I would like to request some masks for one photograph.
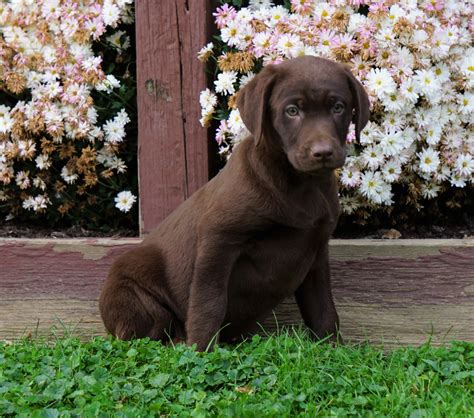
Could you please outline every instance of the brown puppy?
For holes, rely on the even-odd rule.
[[[314,57],[302,57],[274,66],[268,66],[242,89],[237,100],[242,119],[253,135],[237,146],[229,162],[219,174],[182,204],[147,237],[140,246],[119,258],[112,267],[100,297],[100,311],[107,330],[118,338],[127,339],[138,337],[166,340],[170,337],[204,350],[218,333],[221,341],[232,341],[253,331],[258,323],[283,299],[294,294],[304,320],[316,338],[337,334],[338,318],[332,298],[328,262],[328,241],[337,221],[339,209],[336,181],[333,171],[344,164],[346,137],[351,120],[355,121],[357,138],[368,120],[369,106],[367,94],[347,68],[334,62]]]

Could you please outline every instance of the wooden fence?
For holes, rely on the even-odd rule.
[[[198,101],[199,93],[207,84],[204,66],[196,59],[197,52],[210,39],[212,10],[217,2],[209,0],[137,0],[136,7],[139,126],[140,233],[148,233],[177,206],[208,180],[209,172],[208,132],[199,125],[200,110]],[[401,240],[396,242],[357,240],[331,242],[330,250],[335,301],[341,317],[342,331],[347,340],[383,342],[389,345],[400,343],[421,343],[432,335],[439,342],[454,339],[474,340],[474,238],[462,240]],[[80,331],[87,336],[105,333],[98,312],[97,301],[100,289],[112,262],[120,254],[138,244],[139,239],[32,240],[0,239],[2,259],[0,270],[0,339],[49,333],[52,325],[61,333],[65,329]],[[298,324],[301,319],[293,300],[287,300],[276,309],[276,316],[279,325]],[[266,329],[276,329],[277,323],[273,317],[264,324]]]
[[[208,180],[209,175],[207,130],[200,126],[199,94],[207,85],[204,65],[197,60],[197,53],[210,39],[213,2],[206,0],[141,0],[136,2],[137,70],[138,96],[140,220],[140,231],[145,234],[152,229],[175,208]]]

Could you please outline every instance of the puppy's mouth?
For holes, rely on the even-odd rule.
[[[306,173],[313,176],[319,176],[328,174],[339,168],[338,166],[330,165],[326,165],[308,170],[303,171]]]
[[[336,161],[333,159],[329,159],[331,160],[319,161],[315,162],[310,160],[311,161],[305,161],[297,162],[293,165],[297,171],[298,171],[312,175],[319,175],[328,173],[342,167],[345,161]]]

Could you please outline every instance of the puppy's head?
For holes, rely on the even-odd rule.
[[[355,123],[357,141],[369,117],[369,99],[362,86],[345,66],[325,59],[313,57],[301,57],[276,65],[268,65],[244,87],[239,94],[237,104],[243,121],[254,137],[257,146],[263,143],[272,147],[279,147],[286,155],[290,163],[297,171],[314,174],[335,169],[343,165],[346,154],[345,144],[349,126],[351,121]]]

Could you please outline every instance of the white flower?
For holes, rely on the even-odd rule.
[[[428,38],[428,34],[423,30],[415,30],[412,36],[412,40],[413,46],[420,48],[421,48],[426,45],[426,42]]]
[[[472,156],[468,154],[460,154],[456,160],[455,164],[455,168],[456,172],[462,176],[469,177],[474,170],[474,160]]]
[[[253,79],[255,75],[253,72],[249,72],[241,77],[239,83],[239,88],[240,88],[244,87],[247,83]]]
[[[243,139],[249,135],[250,133],[245,126],[243,122],[238,109],[233,109],[230,113],[228,121],[228,126],[231,132],[237,140]]]
[[[474,87],[474,48],[466,49],[466,54],[458,64],[461,72],[464,76],[466,80],[467,87]]]
[[[379,146],[369,146],[364,149],[361,155],[361,159],[365,166],[371,169],[377,169],[382,163],[384,159],[383,156],[383,152]]]
[[[377,68],[374,69],[372,68],[367,75],[366,81],[366,85],[369,90],[374,93],[381,99],[384,95],[390,95],[396,91],[396,84],[392,77],[386,68],[381,69]]]
[[[433,96],[438,93],[441,87],[441,83],[439,81],[436,77],[434,71],[430,70],[417,70],[414,79],[414,83],[415,87],[419,93],[423,94],[428,97]]]
[[[206,89],[200,93],[201,117],[200,122],[203,127],[208,127],[212,118],[217,102],[217,96],[208,89]]]
[[[474,94],[470,92],[465,92],[464,94],[460,94],[457,96],[458,106],[459,112],[466,115],[471,115],[474,111]]]
[[[436,78],[441,84],[446,82],[449,81],[450,77],[450,71],[449,67],[445,64],[444,63],[440,63],[435,67],[434,72]]]
[[[449,180],[452,186],[453,185],[455,187],[464,188],[466,185],[466,178],[457,173],[453,173],[450,179]]]
[[[19,171],[16,175],[15,181],[19,188],[23,190],[28,188],[29,187],[31,183],[27,173],[26,173],[23,171]]]
[[[407,109],[406,100],[400,92],[396,91],[392,93],[385,95],[383,99],[382,98],[382,102],[386,110],[390,112],[398,112],[402,110],[406,111]]]
[[[113,89],[116,88],[120,87],[120,82],[114,75],[110,74],[108,75],[107,75],[103,81],[95,86],[96,90],[100,91],[104,91],[108,93],[112,92]]]
[[[298,56],[297,52],[303,45],[299,37],[295,35],[291,34],[285,34],[280,37],[277,43],[277,47],[280,53],[287,56],[291,58]]]
[[[335,7],[327,2],[314,2],[316,3],[314,7],[313,16],[321,18],[330,18],[335,11]]]
[[[242,40],[242,27],[237,20],[231,20],[221,31],[221,37],[224,42],[231,46],[235,46],[239,44]]]
[[[127,36],[125,31],[116,31],[116,32],[106,38],[107,41],[115,47],[118,51],[123,51],[129,48],[130,46],[130,39],[128,35]]]
[[[38,195],[34,198],[33,209],[35,211],[39,211],[43,210],[47,208],[47,206],[50,202],[49,198],[45,195]]]
[[[451,174],[451,170],[446,166],[442,166],[440,170],[435,173],[434,172],[433,179],[437,182],[442,182],[448,180]]]
[[[115,120],[108,120],[103,127],[104,132],[105,136],[105,140],[110,143],[115,144],[122,142],[125,136],[125,130],[123,125]]]
[[[419,166],[420,170],[424,173],[432,173],[436,171],[440,163],[438,152],[437,152],[431,148],[424,148],[421,152],[416,154],[420,161]]]
[[[382,125],[386,133],[396,133],[400,131],[404,130],[405,127],[407,123],[407,119],[403,116],[398,113],[388,113],[382,123]]]
[[[407,13],[404,9],[399,6],[400,5],[394,4],[396,5],[391,6],[388,15],[388,19],[392,22],[390,23],[395,23],[398,19],[402,17],[406,17]]]
[[[30,197],[27,198],[23,200],[22,205],[22,206],[25,210],[29,210],[33,209],[34,202],[34,198],[30,196]]]
[[[62,88],[59,82],[55,81],[57,82],[47,83],[44,87],[44,91],[47,96],[51,99],[56,97],[57,96],[62,92]]]
[[[25,141],[22,140],[18,141],[18,153],[21,158],[29,158],[33,155],[35,150],[36,150],[36,145],[33,141],[33,140],[30,139]]]
[[[13,120],[10,115],[10,108],[4,105],[0,105],[0,133],[8,133],[11,129],[13,125]]]
[[[49,199],[46,195],[37,195],[37,196],[33,198],[31,196],[25,199],[22,204],[23,208],[27,210],[32,210],[36,212],[45,210],[46,209],[48,204],[51,203]]]
[[[47,169],[51,166],[51,162],[49,159],[49,155],[47,154],[41,154],[35,159],[36,165],[36,166],[39,170],[43,170]]]
[[[360,140],[360,144],[365,146],[366,145],[373,144],[377,138],[381,136],[380,128],[377,124],[371,121],[369,121],[365,127],[361,132]]]
[[[384,27],[375,34],[375,38],[378,42],[378,44],[382,46],[384,48],[390,48],[395,42],[396,36],[395,34],[390,27]]]
[[[124,126],[131,121],[125,109],[121,109],[118,113],[115,118],[116,121]]]
[[[131,121],[126,112],[123,108],[116,116],[114,119],[109,120],[104,124],[103,129],[105,136],[105,141],[114,144],[122,142],[126,134],[125,129],[125,125]]]
[[[357,199],[352,196],[341,196],[340,201],[343,212],[347,214],[352,214],[360,207],[360,203],[357,200]]]
[[[105,0],[103,5],[102,12],[102,17],[105,25],[115,27],[117,24],[119,20],[120,14],[120,10],[118,6],[114,4],[111,0]]]
[[[211,42],[210,42],[202,48],[201,49],[198,53],[198,59],[203,62],[206,62],[209,56],[211,56],[213,52],[214,44]]]
[[[377,204],[381,204],[383,200],[381,195],[387,187],[386,183],[383,182],[380,172],[376,172],[368,171],[362,175],[361,182],[359,188],[360,193],[364,196],[369,200]]]
[[[63,178],[66,183],[71,184],[76,183],[74,182],[78,179],[78,175],[74,173],[70,172],[66,165],[62,169],[61,173],[61,177]]]
[[[393,204],[394,203],[392,199],[393,195],[390,184],[383,182],[381,186],[381,190],[379,193],[379,197],[381,201],[381,204],[389,206]]]
[[[124,161],[116,156],[117,155],[113,155],[110,159],[108,167],[112,169],[117,171],[119,173],[125,173],[127,169],[127,167]]]
[[[285,19],[288,15],[288,10],[282,6],[275,6],[277,7],[272,7],[271,12],[271,25],[275,25]]]
[[[273,1],[271,0],[249,0],[249,5],[251,9],[256,9],[267,8],[273,6]]]
[[[353,167],[344,167],[342,171],[340,179],[342,184],[347,187],[350,188],[354,187],[359,185],[361,179],[361,175],[360,171],[359,171]]]
[[[115,198],[115,207],[119,209],[120,211],[125,212],[129,212],[135,202],[136,202],[137,198],[129,191],[123,191],[118,193],[118,194]]]
[[[33,184],[35,187],[40,189],[44,191],[45,189],[46,191],[47,186],[44,180],[39,177],[35,177],[33,180]]]
[[[409,102],[413,104],[417,102],[419,96],[415,88],[414,82],[412,78],[403,81],[400,86],[400,92],[403,97]]]
[[[398,180],[400,176],[401,172],[401,167],[399,162],[395,160],[389,160],[383,167],[382,171],[383,179],[389,183],[392,183]]]
[[[214,80],[215,90],[217,93],[221,93],[223,95],[233,95],[235,92],[234,84],[237,79],[237,72],[233,71],[225,71],[217,75],[219,76],[215,82]]]
[[[386,133],[381,137],[380,142],[380,146],[383,152],[387,156],[396,156],[403,148],[403,144],[404,142],[401,131],[396,133]]]
[[[347,27],[347,31],[348,33],[353,34],[357,31],[367,22],[368,18],[365,16],[361,14],[357,13],[354,13],[350,15],[350,17],[349,22]]]
[[[41,9],[42,16],[48,19],[49,18],[54,17],[52,18],[57,18],[60,14],[61,10],[60,5],[60,0],[44,0]]]
[[[42,52],[43,59],[49,64],[54,63],[57,58],[56,55],[56,50],[50,46],[49,47],[48,45],[43,47],[41,52]]]
[[[440,187],[436,184],[431,182],[426,184],[422,184],[421,188],[421,192],[423,197],[429,199],[431,199],[437,196],[439,191],[440,191]]]
[[[212,109],[212,111],[215,107],[217,103],[217,96],[213,93],[208,88],[202,91],[201,91],[199,99],[201,107],[207,110]]]

